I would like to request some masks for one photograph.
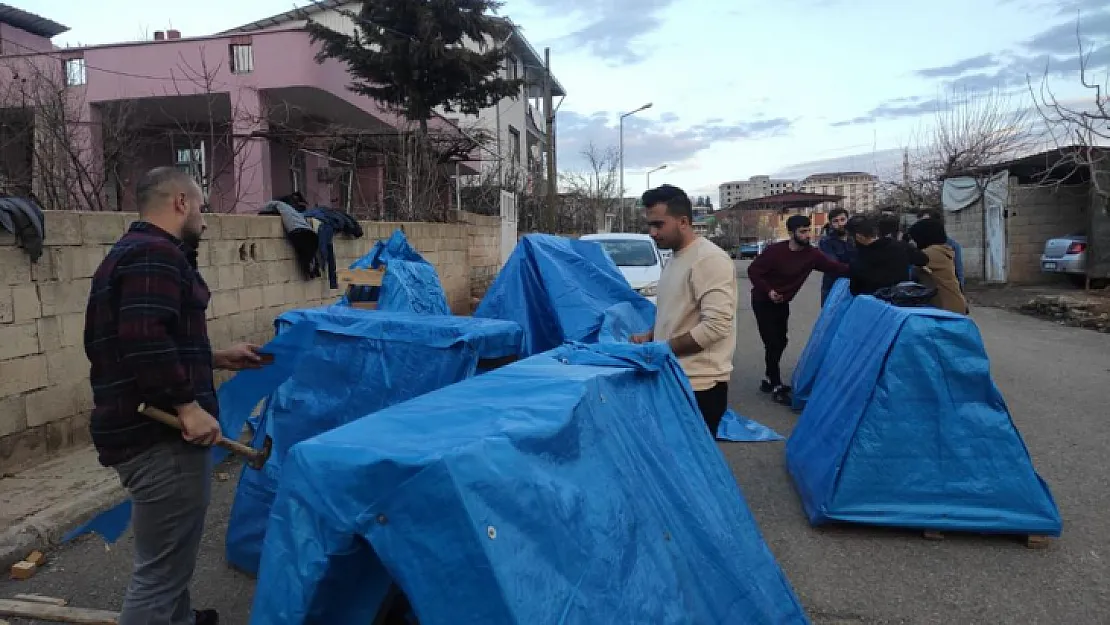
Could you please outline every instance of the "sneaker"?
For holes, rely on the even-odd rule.
[[[216,610],[209,609],[207,610],[194,610],[195,618],[195,625],[219,625],[219,616]]]
[[[780,404],[788,406],[792,405],[791,388],[788,386],[780,385],[774,389],[772,393],[772,400]]]
[[[763,379],[760,383],[760,391],[764,393],[772,393],[775,387],[769,380]]]

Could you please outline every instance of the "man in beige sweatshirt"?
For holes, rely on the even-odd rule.
[[[715,436],[717,428],[727,408],[727,396],[735,345],[735,317],[737,305],[737,287],[734,262],[724,250],[694,232],[692,203],[684,191],[671,185],[663,185],[642,194],[650,234],[660,248],[673,250],[673,257],[664,269],[657,288],[657,313],[653,331],[632,338],[632,342],[666,341],[679,360],[694,390],[698,405],[711,434]]]

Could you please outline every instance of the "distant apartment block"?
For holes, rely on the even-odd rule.
[[[839,205],[851,212],[865,212],[875,210],[877,203],[877,195],[878,177],[862,172],[835,172],[810,175],[800,183],[800,190],[807,193],[828,194],[842,196],[844,199],[836,203],[826,203],[816,206],[814,211],[825,212]]]
[[[727,208],[740,201],[797,191],[799,183],[795,180],[781,179],[773,179],[766,175],[752,176],[748,181],[731,181],[719,185],[720,207]]]

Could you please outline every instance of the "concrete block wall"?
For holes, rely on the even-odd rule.
[[[46,212],[46,245],[42,257],[34,264],[9,233],[0,231],[0,474],[41,462],[61,450],[89,442],[87,427],[92,405],[88,364],[83,347],[84,313],[92,276],[105,254],[135,218],[131,213]],[[272,337],[274,318],[287,309],[322,305],[335,301],[341,292],[330,290],[325,276],[311,281],[303,279],[277,216],[216,215],[207,217],[209,228],[199,250],[198,264],[213,293],[209,309],[209,332],[214,348],[245,339],[262,344]],[[364,236],[359,239],[337,238],[334,243],[338,267],[345,267],[398,228],[403,228],[409,240],[436,268],[455,314],[469,314],[473,277],[483,285],[493,270],[489,258],[499,259],[499,225],[466,218],[459,223],[363,223]],[[479,268],[472,271],[472,258]]]
[[[1090,197],[1088,185],[1064,187],[1046,187],[1031,185],[1011,185],[1009,215],[1007,219],[1007,247],[1009,255],[1008,281],[1013,284],[1043,283],[1056,280],[1055,276],[1040,271],[1040,259],[1046,240],[1085,230],[1089,221]]]
[[[984,210],[982,201],[980,200],[958,212],[944,212],[946,232],[962,247],[962,257],[966,279],[973,280],[982,280],[984,276]]]
[[[468,228],[468,259],[470,284],[473,298],[481,298],[492,283],[500,269],[501,263],[500,243],[501,237],[501,219],[497,216],[488,216],[469,213],[460,213],[460,222],[474,227]]]

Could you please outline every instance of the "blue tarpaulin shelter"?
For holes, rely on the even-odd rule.
[[[400,585],[422,625],[557,623],[568,624],[769,624],[808,623],[802,607],[766,545],[721,452],[706,433],[690,387],[666,345],[597,344],[571,344],[404,402],[297,444],[285,461],[280,492],[271,516],[251,618],[252,625],[364,625],[372,621],[391,582]]]
[[[475,317],[510,320],[518,323],[524,329],[524,355],[532,355],[549,350],[569,341],[593,343],[602,338],[603,326],[611,333],[636,333],[648,331],[654,323],[655,305],[631,288],[599,243],[541,234],[532,234],[522,238],[474,313]]]
[[[380,269],[384,264],[385,270],[381,287],[353,287],[351,294],[357,301],[377,301],[377,310],[388,312],[408,312],[424,314],[447,315],[451,314],[445,293],[434,266],[421,256],[409,243],[402,230],[397,229],[387,241],[378,241],[368,253],[350,265],[349,269]],[[337,304],[345,306],[349,303],[346,292]]]
[[[1059,536],[1063,522],[1049,489],[1036,472],[1023,441],[990,374],[989,363],[979,331],[971,318],[932,308],[897,308],[866,295],[853,300],[830,344],[812,395],[786,445],[786,461],[811,524],[846,522],[918,529]]]
[[[519,354],[522,332],[515,323],[495,320],[361,310],[336,306],[286,312],[276,320],[279,335],[293,328],[315,327],[315,338],[309,349],[299,357],[292,375],[269,396],[256,433],[256,446],[266,434],[273,438],[272,457],[261,470],[243,470],[231,511],[226,540],[227,559],[233,566],[250,573],[256,572],[270,507],[281,479],[283,458],[294,444],[387,407],[475,375],[478,360],[510,357]],[[253,405],[265,397],[266,390],[247,386],[237,392],[248,396],[238,404]]]
[[[849,279],[839,278],[835,282],[824,304],[794,371],[792,381],[792,409],[801,411],[809,399],[829,346],[834,337],[846,310],[854,298],[849,289]]]

